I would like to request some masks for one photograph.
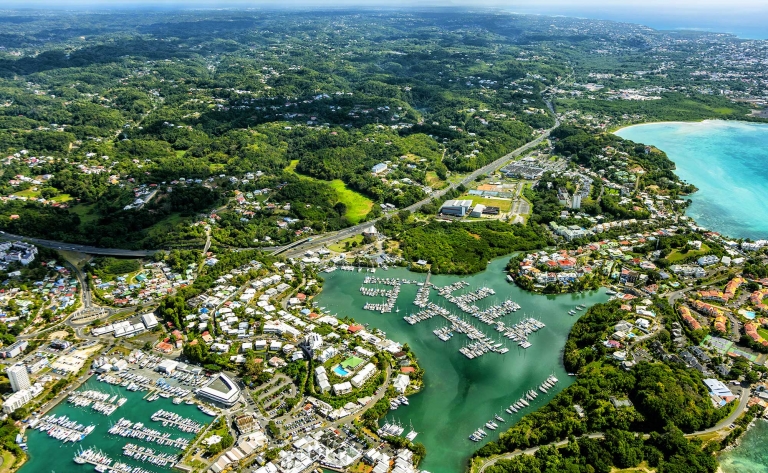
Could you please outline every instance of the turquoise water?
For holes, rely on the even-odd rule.
[[[768,422],[762,420],[758,420],[755,426],[743,435],[739,445],[734,449],[722,454],[719,459],[723,473],[768,473],[768,451],[765,447],[768,442]]]
[[[110,416],[105,416],[87,408],[75,407],[65,401],[54,408],[49,414],[64,415],[85,425],[95,424],[96,428],[81,442],[64,444],[37,430],[27,431],[29,460],[20,468],[20,473],[86,473],[94,471],[94,466],[89,464],[81,465],[74,463],[73,458],[77,451],[91,447],[100,449],[116,462],[121,462],[140,467],[152,472],[172,471],[168,468],[164,468],[148,463],[141,463],[122,455],[122,447],[128,443],[148,447],[161,452],[178,453],[178,449],[138,440],[109,435],[107,430],[122,417],[135,422],[143,422],[147,427],[163,432],[170,432],[172,438],[182,437],[191,439],[195,434],[181,432],[170,427],[164,428],[161,423],[152,421],[150,416],[159,409],[174,412],[203,424],[210,423],[213,418],[202,413],[193,405],[174,405],[170,399],[161,398],[153,402],[148,402],[142,399],[146,393],[129,391],[118,386],[111,386],[91,378],[78,390],[94,389],[104,392],[112,392],[128,399],[126,403]]]
[[[686,213],[702,226],[730,237],[760,239],[768,238],[768,147],[768,125],[733,121],[706,121],[697,123],[659,123],[634,126],[622,129],[616,133],[620,137],[640,143],[652,145],[664,150],[677,167],[676,173],[683,179],[695,185],[700,190],[690,197],[693,202]]]
[[[430,281],[440,287],[464,279],[471,285],[457,294],[487,286],[495,290],[496,295],[476,303],[481,309],[510,298],[522,306],[521,310],[503,318],[507,326],[524,316],[534,316],[545,323],[546,327],[528,338],[533,346],[525,350],[508,341],[509,352],[503,355],[487,354],[478,359],[469,360],[458,351],[467,337],[458,333],[447,342],[440,341],[431,331],[449,324],[439,316],[411,327],[402,318],[419,310],[413,303],[418,285],[403,285],[397,302],[400,313],[381,314],[361,309],[366,302],[381,302],[384,298],[372,298],[361,295],[358,290],[367,273],[337,271],[323,275],[325,282],[322,293],[315,299],[319,306],[340,317],[347,316],[385,331],[389,339],[410,345],[425,372],[425,387],[422,392],[410,398],[410,404],[389,412],[388,420],[398,420],[409,431],[411,423],[418,434],[416,440],[427,447],[427,457],[420,467],[433,473],[463,473],[470,455],[484,443],[472,443],[467,437],[498,413],[507,421],[486,438],[496,440],[499,434],[524,415],[545,404],[557,393],[573,382],[562,366],[562,350],[571,327],[578,317],[570,317],[567,312],[579,304],[591,305],[606,301],[608,297],[603,290],[577,295],[544,296],[527,293],[506,282],[504,269],[509,257],[493,260],[485,272],[471,276],[432,276]],[[512,416],[503,411],[527,390],[534,389],[553,372],[560,380],[555,389],[539,395],[530,408]],[[375,277],[396,277],[424,281],[427,276],[396,268],[388,271],[378,270]],[[432,290],[432,301],[449,308],[455,307]],[[481,323],[475,323],[488,334],[495,337],[498,332]]]

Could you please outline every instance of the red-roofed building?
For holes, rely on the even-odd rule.
[[[364,329],[365,328],[361,325],[351,325],[348,327],[348,331],[351,333],[356,333]]]
[[[415,368],[411,366],[406,366],[400,368],[401,373],[407,374],[415,372]]]

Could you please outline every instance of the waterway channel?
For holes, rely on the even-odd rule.
[[[92,389],[119,395],[129,400],[109,416],[105,416],[85,407],[76,407],[65,400],[48,413],[58,416],[65,415],[83,425],[95,424],[95,428],[85,439],[79,442],[65,444],[48,436],[45,432],[34,430],[27,430],[29,452],[29,460],[21,468],[20,473],[84,473],[93,471],[94,466],[89,464],[79,465],[72,460],[80,449],[96,448],[106,454],[116,463],[120,462],[139,467],[151,472],[172,471],[152,464],[139,462],[123,455],[123,446],[129,443],[139,446],[152,448],[155,452],[172,453],[179,453],[178,449],[134,439],[107,434],[108,429],[122,417],[134,422],[142,422],[147,427],[163,433],[169,432],[172,438],[183,438],[192,439],[196,434],[183,432],[171,427],[163,427],[162,422],[151,421],[152,414],[161,409],[173,412],[202,424],[207,424],[212,421],[212,417],[205,415],[193,405],[180,404],[175,406],[170,399],[161,398],[152,402],[144,400],[145,392],[131,392],[122,387],[100,382],[93,376],[77,390],[82,391]]]
[[[402,317],[420,311],[413,303],[418,285],[403,285],[397,301],[398,312],[383,314],[362,309],[366,302],[384,302],[382,297],[374,298],[363,296],[359,291],[367,272],[338,271],[323,275],[325,282],[322,293],[316,298],[316,304],[339,317],[350,316],[360,323],[367,323],[386,332],[387,338],[410,345],[425,372],[425,390],[410,398],[410,404],[389,412],[388,421],[397,420],[409,431],[411,425],[419,433],[415,441],[423,443],[427,450],[427,456],[420,468],[436,473],[463,472],[472,453],[483,444],[470,441],[467,436],[498,414],[506,420],[484,440],[497,439],[499,434],[524,415],[545,404],[558,392],[573,382],[562,367],[562,350],[571,326],[585,311],[577,312],[578,316],[569,316],[568,311],[580,303],[588,306],[607,301],[609,297],[603,289],[589,293],[548,296],[527,293],[505,280],[504,269],[509,257],[502,257],[492,261],[484,272],[470,276],[431,275],[430,282],[438,286],[444,286],[462,279],[470,284],[456,295],[486,286],[496,291],[496,295],[475,303],[482,309],[510,298],[522,306],[520,310],[501,319],[509,325],[523,317],[534,317],[545,323],[546,327],[528,338],[532,345],[529,349],[521,349],[513,341],[507,341],[509,352],[503,355],[492,353],[470,360],[458,351],[467,337],[458,333],[447,342],[440,341],[431,331],[450,324],[438,316],[411,327]],[[529,390],[536,389],[552,372],[561,382],[546,394],[541,394],[526,410],[512,416],[502,411]],[[378,269],[373,276],[426,280],[426,274],[413,273],[401,268]],[[457,313],[458,309],[432,290],[430,300]],[[495,338],[499,335],[493,328],[467,316],[487,334]]]

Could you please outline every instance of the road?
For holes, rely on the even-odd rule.
[[[121,249],[103,248],[85,245],[81,245],[63,242],[28,237],[6,233],[1,233],[0,238],[12,241],[26,241],[41,247],[49,248],[59,250],[64,250],[77,252],[94,255],[131,257],[140,258],[152,255],[158,250],[131,250]]]
[[[453,183],[441,190],[434,192],[420,201],[409,206],[406,210],[413,212],[435,199],[439,199],[447,193],[461,185],[467,185],[474,181],[479,176],[493,172],[514,158],[538,145],[549,136],[552,131],[560,125],[550,101],[546,101],[548,108],[552,111],[556,121],[553,127],[545,131],[535,139],[502,157],[474,171],[457,182]],[[384,216],[338,231],[297,241],[281,247],[261,248],[263,251],[275,254],[284,254],[288,257],[296,257],[308,250],[328,245],[360,233],[366,228],[389,216]],[[1,233],[0,238],[15,241],[28,241],[42,247],[60,250],[65,250],[94,255],[117,256],[141,258],[153,255],[159,250],[132,250],[96,247],[21,236],[5,233]],[[210,231],[208,231],[204,251],[210,246]]]
[[[738,405],[734,412],[714,426],[710,428],[684,435],[687,437],[694,437],[714,433],[730,425],[745,411],[750,395],[750,389],[742,389]],[[524,450],[516,450],[512,452],[497,456],[484,463],[477,471],[477,473],[482,473],[488,468],[500,460],[512,458],[524,454],[529,455],[533,454],[541,448],[547,446],[555,446],[559,447],[567,444],[569,440],[562,440],[543,445],[534,447]],[[595,439],[602,439],[605,435],[601,432],[589,434],[583,437]],[[642,438],[648,438],[649,434],[644,434]]]
[[[458,181],[439,191],[434,192],[422,200],[406,208],[409,212],[414,212],[435,199],[439,199],[447,193],[461,185],[467,185],[473,182],[479,176],[491,173],[504,165],[509,161],[519,156],[523,153],[538,145],[549,136],[552,131],[559,126],[560,122],[556,119],[555,126],[547,130],[534,140],[522,146],[502,157],[474,171]],[[351,236],[359,234],[364,229],[388,217],[384,216],[333,233],[329,233],[316,237],[300,240],[284,247],[276,247],[271,249],[274,254],[284,254],[288,257],[296,257],[309,250],[335,243]],[[549,101],[547,105],[551,108]]]

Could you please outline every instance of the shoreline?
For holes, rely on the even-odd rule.
[[[745,119],[733,119],[711,118],[702,118],[704,119],[691,120],[687,121],[683,120],[666,120],[642,122],[634,124],[621,125],[616,128],[611,127],[606,131],[609,133],[616,134],[622,130],[633,127],[647,126],[649,125],[672,124],[700,124],[708,122],[738,123],[749,124],[768,124],[768,122]],[[746,118],[752,118],[754,117],[748,116]]]

